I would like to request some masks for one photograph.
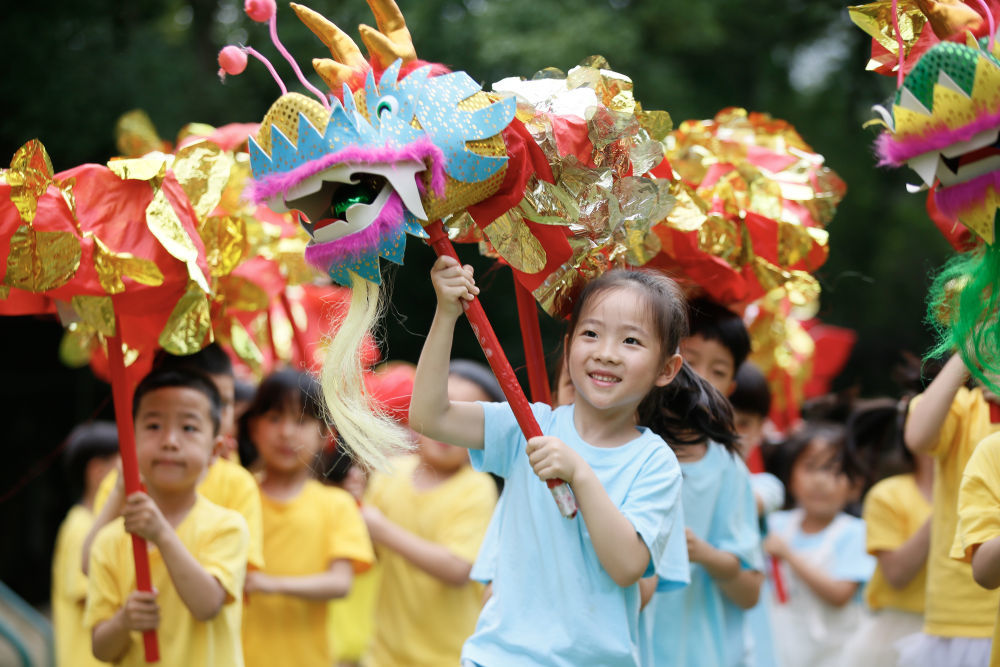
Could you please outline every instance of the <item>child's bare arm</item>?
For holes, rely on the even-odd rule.
[[[328,570],[314,574],[298,576],[274,576],[258,571],[247,572],[245,589],[247,593],[282,594],[310,600],[320,601],[341,598],[349,593],[353,580],[353,567],[350,561],[345,559],[337,559],[331,563]]]
[[[656,591],[657,584],[659,579],[657,575],[652,575],[652,576],[639,579],[640,603],[640,610],[644,609],[652,599],[652,598]]]
[[[1000,587],[1000,537],[995,537],[979,545],[973,552],[972,563],[973,577],[980,586],[991,590]]]
[[[931,520],[929,517],[917,532],[895,550],[883,550],[875,553],[882,571],[889,585],[898,590],[905,588],[917,575],[925,565],[928,557]]]
[[[195,619],[202,621],[210,620],[218,614],[226,600],[226,593],[221,583],[203,567],[184,545],[152,499],[143,492],[131,494],[126,500],[123,512],[126,531],[142,536],[158,547],[171,580],[180,597]]]
[[[614,505],[600,481],[589,465],[571,448],[556,437],[540,436],[528,440],[526,451],[534,471],[543,480],[558,478],[570,483],[577,500],[581,514],[588,528],[598,559],[605,570],[619,586],[627,587],[636,583],[644,573],[650,560],[650,551],[627,517]]]
[[[904,440],[907,447],[916,454],[929,453],[937,441],[941,428],[958,391],[968,379],[969,374],[959,354],[954,354],[946,363],[940,372],[922,394],[918,410],[910,410],[904,428]]]
[[[431,275],[438,302],[433,321],[419,358],[409,412],[410,426],[430,438],[471,449],[483,449],[483,408],[476,403],[450,402],[447,392],[447,381],[455,323],[462,313],[462,301],[470,301],[480,291],[473,281],[471,267],[462,267],[451,257],[441,257],[435,262]]]
[[[124,605],[111,617],[96,624],[92,632],[92,654],[99,660],[106,662],[116,662],[123,657],[129,647],[131,631],[155,630],[159,625],[159,609],[154,592],[132,591]]]
[[[834,579],[821,570],[817,568],[790,549],[783,539],[771,533],[764,541],[764,548],[768,554],[785,560],[792,569],[809,587],[813,592],[830,605],[841,608],[851,600],[859,585],[857,581],[847,581]]]
[[[472,563],[455,554],[445,546],[423,538],[411,532],[388,519],[376,508],[368,504],[360,508],[372,540],[375,544],[395,551],[424,572],[451,586],[461,586],[469,583],[469,575],[472,568]]]
[[[690,528],[686,528],[689,561],[701,564],[726,596],[735,604],[746,610],[757,604],[763,577],[762,573],[743,568],[737,556],[729,552],[716,548],[693,533]]]

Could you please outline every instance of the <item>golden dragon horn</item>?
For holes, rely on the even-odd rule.
[[[332,90],[339,91],[343,83],[349,81],[356,71],[366,68],[367,62],[358,46],[349,36],[333,23],[314,10],[296,3],[289,4],[303,24],[320,39],[330,51],[332,58],[314,58],[312,62],[315,71]]]

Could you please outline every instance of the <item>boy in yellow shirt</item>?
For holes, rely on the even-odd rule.
[[[85,625],[92,629],[92,652],[100,660],[121,665],[145,665],[141,631],[158,630],[162,665],[212,665],[216,667],[242,667],[243,661],[240,647],[241,593],[246,571],[249,533],[244,518],[236,512],[217,506],[196,493],[197,484],[213,456],[219,435],[221,401],[216,387],[209,378],[190,372],[154,370],[137,386],[133,403],[138,467],[147,491],[130,494],[121,505],[121,518],[101,529],[91,548]],[[153,592],[136,591],[129,532],[148,540]]]
[[[51,594],[53,633],[57,664],[81,667],[97,667],[101,664],[91,655],[90,636],[83,624],[83,615],[87,589],[87,579],[81,567],[80,555],[83,541],[93,522],[93,504],[98,485],[108,471],[114,468],[118,459],[118,435],[114,422],[96,421],[78,427],[68,436],[65,459],[70,484],[80,491],[79,500],[70,510],[59,528],[53,557]]]
[[[974,579],[979,585],[991,590],[1000,587],[1000,433],[985,438],[976,449],[965,468],[958,500],[959,519],[951,556],[964,562],[971,562]],[[990,661],[991,667],[1000,667],[1000,620],[994,625],[993,644]]]
[[[496,487],[491,477],[471,468],[467,450],[420,436],[418,454],[397,459],[391,476],[374,475],[361,511],[377,549],[382,577],[376,604],[375,636],[367,664],[373,667],[433,667],[459,664],[463,642],[473,633],[482,604],[482,586],[468,579],[497,500]],[[461,363],[456,374],[454,363],[447,382],[449,399],[461,401],[489,401],[494,398],[469,370],[470,361]],[[481,376],[494,379],[484,367]]]
[[[237,462],[230,459],[236,447],[235,408],[235,383],[231,361],[225,351],[215,342],[193,355],[180,357],[163,353],[157,358],[155,369],[181,369],[192,368],[205,374],[213,381],[221,397],[220,436],[214,457],[198,488],[198,492],[213,503],[240,513],[246,520],[250,534],[249,567],[254,570],[263,567],[261,505],[256,483],[252,475]],[[115,469],[103,479],[94,502],[95,527],[84,542],[83,563],[87,566],[89,546],[98,529],[117,516],[113,511],[102,512],[111,493],[122,494],[118,473]]]
[[[971,565],[949,558],[958,520],[956,510],[962,474],[977,445],[987,436],[1000,430],[1000,425],[990,421],[990,405],[981,388],[968,389],[964,386],[970,375],[958,354],[951,357],[925,391],[911,401],[904,433],[905,445],[915,454],[928,454],[934,459],[934,472],[930,545],[927,560],[927,582],[923,633],[900,641],[900,667],[935,667],[946,664],[955,666],[985,664],[989,652],[1000,595],[980,588],[973,580]],[[961,661],[958,656],[971,657],[968,663]]]

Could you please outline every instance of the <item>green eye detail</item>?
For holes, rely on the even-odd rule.
[[[381,99],[377,104],[375,111],[375,116],[381,118],[386,113],[393,113],[397,110],[398,102],[394,97],[386,96]]]

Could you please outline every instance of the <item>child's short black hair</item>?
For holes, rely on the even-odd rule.
[[[343,444],[338,441],[336,447],[326,449],[319,454],[319,467],[318,474],[321,479],[335,485],[341,485],[347,477],[352,466],[356,465],[356,457],[346,450]]]
[[[75,497],[79,497],[84,492],[85,472],[88,464],[92,459],[113,457],[118,454],[118,434],[116,425],[109,421],[95,421],[78,425],[67,438],[64,456],[64,464],[71,490]]]
[[[771,400],[771,392],[764,375],[756,365],[749,361],[745,361],[740,365],[735,377],[735,388],[728,398],[734,410],[752,414],[765,418],[770,414]]]
[[[213,376],[222,375],[233,376],[233,368],[231,359],[222,347],[218,343],[213,342],[194,354],[182,356],[170,354],[164,351],[159,352],[154,363],[154,368],[160,369],[195,368],[206,374]]]
[[[698,335],[707,340],[716,340],[729,350],[732,355],[735,369],[739,369],[750,353],[751,345],[748,331],[740,316],[726,308],[704,297],[700,297],[688,302],[689,326],[689,336]]]
[[[234,400],[238,403],[242,402],[249,403],[253,398],[256,391],[256,386],[252,383],[242,379],[236,378],[234,382]]]
[[[215,384],[207,374],[192,367],[179,367],[177,368],[156,368],[144,377],[137,387],[133,399],[132,413],[134,418],[138,413],[141,400],[146,394],[159,389],[176,387],[193,389],[205,395],[209,401],[209,411],[213,429],[213,436],[218,435],[221,421],[222,401],[218,390]]]

